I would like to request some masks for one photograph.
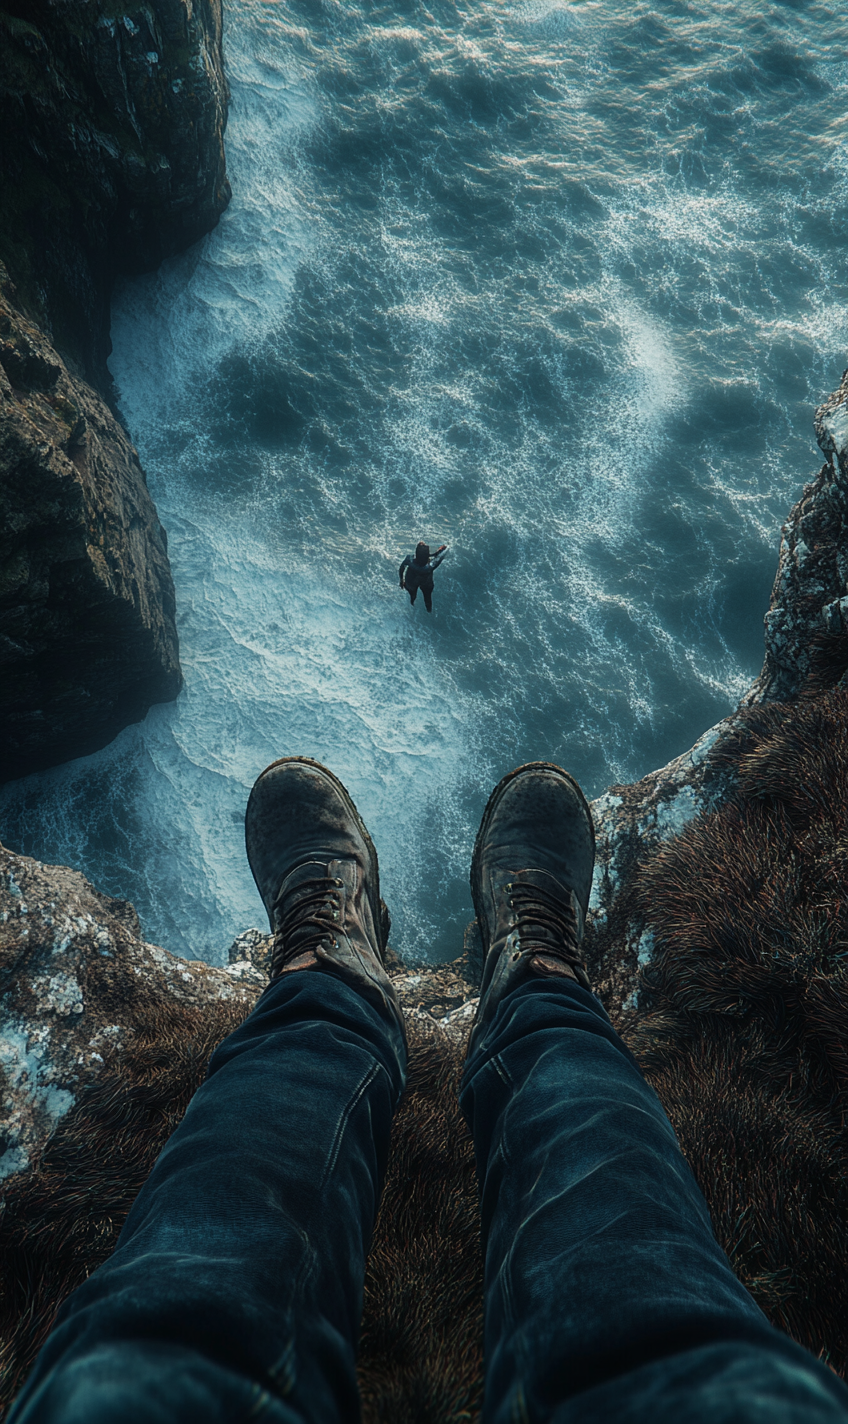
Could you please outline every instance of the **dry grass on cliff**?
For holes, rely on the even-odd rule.
[[[139,1003],[136,1032],[102,1077],[87,1089],[51,1141],[38,1169],[5,1195],[0,1252],[0,1407],[5,1408],[18,1392],[64,1298],[112,1252],[124,1220],[155,1159],[186,1110],[190,1097],[201,1083],[213,1047],[243,1019],[244,1009],[223,1002],[210,1012],[152,999]]]
[[[709,1202],[716,1229],[739,1275],[772,1320],[842,1373],[848,1369],[848,1275],[845,1270],[848,1210],[848,779],[848,694],[838,690],[791,706],[761,706],[747,712],[732,744],[722,745],[722,760],[739,771],[736,792],[716,813],[693,822],[676,840],[662,847],[643,869],[639,887],[640,908],[657,939],[645,980],[650,1006],[629,1038],[665,1106]]]
[[[408,1090],[393,1123],[391,1158],[365,1282],[365,1301],[359,1365],[364,1424],[465,1424],[478,1416],[482,1395],[483,1275],[476,1177],[471,1139],[459,1109],[457,1091],[464,1051],[438,1030],[425,1035],[412,1032]]]

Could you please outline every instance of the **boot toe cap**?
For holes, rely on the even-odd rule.
[[[248,859],[254,878],[269,915],[282,881],[299,864],[312,861],[357,860],[366,875],[377,877],[376,851],[353,803],[341,783],[327,768],[305,758],[284,758],[273,763],[259,776],[251,792],[245,816],[245,840]]]
[[[588,803],[574,779],[559,767],[548,763],[530,763],[509,774],[494,791],[486,808],[475,848],[472,866],[472,890],[481,895],[492,870],[499,868],[513,870],[534,868],[548,871],[566,888],[573,890],[585,912],[591,888],[594,859],[594,829]]]

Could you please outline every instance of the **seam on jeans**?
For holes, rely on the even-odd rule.
[[[240,1415],[239,1424],[246,1424],[258,1418],[260,1414],[266,1411],[271,1402],[271,1397],[269,1393],[258,1385],[254,1384],[252,1388],[256,1395],[246,1412]]]
[[[511,1158],[506,1146],[504,1124],[504,1118],[508,1112],[514,1089],[513,1081],[506,1066],[498,1055],[494,1055],[490,1061],[491,1065],[496,1073],[509,1090],[510,1099],[500,1115],[500,1123],[496,1151],[507,1168],[510,1164]]]
[[[511,1416],[512,1424],[529,1424],[529,1415],[523,1385],[520,1381],[517,1386],[513,1397],[511,1409]]]
[[[321,1189],[325,1186],[335,1166],[341,1147],[346,1127],[354,1110],[379,1072],[381,1067],[375,1062],[367,1072],[339,1117],[333,1141],[321,1181]]]
[[[505,1318],[514,1334],[516,1330],[516,1319],[511,1279],[511,1268],[512,1246],[505,1255],[499,1274],[499,1282]]]
[[[297,1308],[296,1304],[286,1311],[286,1344],[274,1363],[265,1372],[266,1377],[271,1381],[275,1398],[288,1399],[294,1391],[298,1382],[297,1332],[294,1326],[294,1315]],[[305,1246],[303,1258],[296,1275],[291,1299],[296,1303],[305,1299],[308,1281],[316,1275],[316,1253],[310,1242],[309,1231],[299,1228],[297,1233]]]
[[[294,1332],[290,1331],[283,1350],[267,1371],[267,1375],[273,1382],[275,1387],[284,1398],[291,1394],[295,1386],[297,1378],[297,1358]],[[298,1272],[295,1284],[295,1298],[300,1299],[302,1294],[302,1286],[306,1274],[305,1263]]]
[[[511,1090],[513,1089],[513,1081],[500,1055],[493,1055],[490,1061],[498,1074],[506,1086]]]

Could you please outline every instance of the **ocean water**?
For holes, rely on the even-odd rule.
[[[541,757],[568,765],[591,796],[666,762],[730,709],[761,666],[762,630],[783,518],[817,465],[812,409],[839,380],[848,343],[848,28],[843,7],[809,0],[570,0],[360,3],[356,0],[228,0],[225,45],[233,98],[226,145],[234,199],[215,234],[152,276],[123,284],[114,300],[112,372],[170,541],[186,689],[99,754],[6,787],[0,803],[3,838],[19,850],[79,867],[103,890],[134,900],[148,936],[179,953],[220,962],[234,933],[263,919],[242,849],[243,810],[252,780],[274,756],[303,753],[324,760],[347,784],[377,842],[396,949],[411,959],[452,958],[471,910],[466,869],[488,789],[515,763]],[[451,548],[437,578],[432,616],[398,590],[397,566],[419,537]]]

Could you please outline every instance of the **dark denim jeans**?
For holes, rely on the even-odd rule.
[[[353,990],[327,973],[290,973],[267,989],[253,1014],[214,1054],[208,1077],[158,1161],[128,1218],[116,1252],[66,1303],[8,1424],[345,1424],[358,1418],[355,1359],[365,1262],[387,1156],[391,1117],[405,1078],[400,1031]],[[770,1327],[733,1275],[713,1237],[706,1208],[661,1107],[592,995],[565,981],[533,981],[506,999],[466,1069],[462,1098],[478,1152],[486,1246],[487,1424],[534,1421],[675,1424],[848,1424],[848,1391],[827,1369]]]

